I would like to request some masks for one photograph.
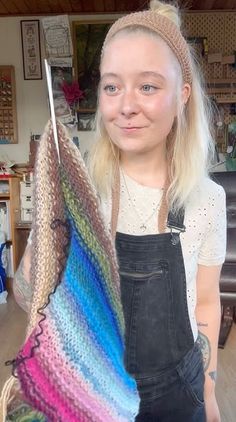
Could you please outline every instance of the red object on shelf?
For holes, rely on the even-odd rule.
[[[0,179],[4,179],[13,177],[16,175],[12,174],[0,174]]]

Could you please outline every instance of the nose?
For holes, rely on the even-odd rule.
[[[122,115],[128,118],[132,117],[134,115],[138,114],[140,109],[138,101],[135,92],[132,90],[128,90],[130,91],[125,91],[122,96],[121,103],[120,111]]]

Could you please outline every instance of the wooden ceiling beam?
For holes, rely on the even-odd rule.
[[[191,10],[204,10],[208,9],[211,10],[213,8],[215,1],[216,0],[194,0],[192,1]]]
[[[62,11],[67,14],[71,13],[73,11],[72,8],[70,0],[58,0],[60,6]]]
[[[37,15],[35,14],[45,13],[45,10],[43,13],[43,9],[45,9],[45,4],[46,2],[47,4],[46,6],[49,7],[48,1],[42,0],[43,1],[31,0],[24,0],[25,3],[29,9],[29,13],[33,15],[33,14]],[[49,12],[50,14],[50,11]]]
[[[63,8],[59,0],[50,0],[50,8],[52,13],[61,14],[65,13]]]
[[[226,9],[231,10],[236,9],[236,1],[234,0],[223,0],[225,1],[219,0],[215,0],[214,8],[219,10]]]
[[[84,13],[83,1],[81,0],[70,0],[71,5],[73,13],[75,13],[79,14],[80,13]]]
[[[17,7],[13,1],[9,0],[1,0],[2,4],[6,9],[9,15],[14,15],[20,12],[19,8]]]
[[[8,11],[4,5],[1,0],[0,1],[0,15],[3,14],[7,14]]]
[[[104,1],[102,0],[93,0],[93,9],[95,13],[104,13]]]
[[[20,0],[20,3],[19,0],[13,0],[13,4],[14,2],[15,4],[18,8],[18,12],[16,13],[26,14],[26,15],[30,12],[29,8],[25,2],[24,0]]]
[[[114,13],[115,11],[115,0],[103,0],[104,2],[104,9],[105,13]]]
[[[11,16],[15,15],[24,16],[30,15],[71,14],[119,13],[127,13],[133,11],[144,10],[148,8],[149,0],[0,0],[0,16]],[[199,11],[230,10],[236,10],[236,0],[178,0],[179,5],[186,11],[191,10]]]
[[[125,0],[116,0],[116,6],[115,4],[116,10],[116,11],[121,12],[121,13],[126,11],[127,9],[127,1]]]

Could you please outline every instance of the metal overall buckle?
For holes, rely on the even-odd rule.
[[[182,233],[186,231],[186,226],[184,225],[179,226],[171,224],[166,226],[170,228],[171,238],[171,242],[174,246],[178,244],[180,240],[180,233]],[[175,230],[177,231],[172,231]]]

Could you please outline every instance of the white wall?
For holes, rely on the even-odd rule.
[[[20,20],[27,19],[42,19],[42,17],[14,17],[6,18],[2,17],[0,20],[0,65],[12,65],[15,67],[16,87],[17,114],[18,126],[18,144],[6,145],[0,145],[0,157],[6,155],[9,159],[19,163],[24,163],[28,162],[29,154],[29,145],[31,132],[35,134],[41,134],[49,117],[49,111],[47,101],[47,93],[44,66],[43,67],[43,80],[38,80],[34,81],[28,80],[24,80],[23,73],[22,53],[20,24]],[[79,136],[80,146],[82,154],[90,147],[93,142],[93,133],[89,132],[77,132],[75,130],[73,134]],[[70,20],[96,20],[97,16],[72,16]],[[112,17],[111,15],[101,16],[100,14],[99,19],[106,19]],[[42,66],[44,55],[43,42],[41,42],[42,58]]]
[[[0,18],[0,65],[14,65],[15,69],[16,85],[17,116],[18,126],[18,144],[6,145],[0,145],[0,156],[5,153],[11,159],[22,163],[28,161],[29,148],[30,132],[41,133],[49,115],[48,113],[45,80],[33,81],[25,81],[23,76],[22,52],[20,30],[20,18],[15,17],[13,18]]]

